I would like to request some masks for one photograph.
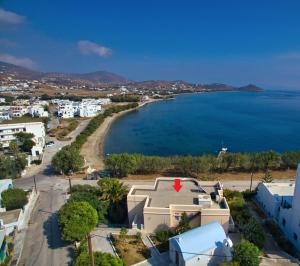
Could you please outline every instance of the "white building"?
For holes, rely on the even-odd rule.
[[[48,111],[45,111],[44,107],[40,105],[32,105],[31,107],[30,105],[28,112],[29,110],[29,114],[33,117],[48,117],[49,115]]]
[[[0,142],[3,146],[5,149],[5,147],[9,147],[9,144],[11,141],[16,139],[15,134],[21,132],[31,133],[35,135],[34,136],[32,140],[35,142],[35,146],[32,147],[31,154],[33,156],[38,156],[42,154],[43,153],[43,149],[45,145],[45,131],[44,124],[41,122],[31,122],[33,123],[29,123],[7,124],[1,124],[0,127]]]
[[[83,103],[79,105],[79,108],[77,114],[81,117],[92,117],[96,116],[99,111],[101,110],[101,106],[99,105],[87,104],[83,104]],[[100,106],[100,110],[99,109]]]
[[[211,223],[195,228],[179,235],[173,237],[169,239],[169,257],[173,265],[184,266],[196,266],[219,265],[220,262],[225,261],[229,261],[232,259],[231,250],[232,244],[231,240],[227,237],[223,228],[218,222],[211,222]]]
[[[9,112],[5,111],[0,111],[0,120],[11,120],[11,114]]]
[[[97,100],[99,104],[103,105],[107,105],[111,103],[111,99],[109,98],[98,98]]]
[[[26,106],[10,106],[10,107],[9,111],[12,117],[21,117],[28,113],[28,107]]]
[[[1,196],[3,191],[7,190],[8,189],[13,187],[12,180],[13,179],[2,179],[4,180],[0,180],[0,212],[2,211],[1,208],[2,208],[1,203],[2,196]]]
[[[63,100],[58,102],[58,104],[57,113],[59,117],[67,119],[67,118],[71,118],[75,116],[86,117],[92,117],[96,116],[98,112],[100,112],[102,108],[101,105],[97,99],[83,99],[82,102],[74,102],[67,100]]]
[[[295,183],[262,183],[258,185],[258,189],[256,197],[257,201],[262,207],[267,215],[275,221],[280,227],[285,234],[288,239],[293,243],[296,248],[300,251],[300,165],[299,163]]]
[[[6,99],[2,97],[0,97],[0,103],[5,103],[6,101]]]
[[[58,102],[58,106],[57,113],[58,117],[65,118],[65,119],[74,117],[75,114],[73,104],[71,101],[60,101],[62,102]]]

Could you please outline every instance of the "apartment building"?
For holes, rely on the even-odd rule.
[[[268,216],[274,220],[280,227],[286,236],[300,252],[300,184],[300,165],[299,163],[296,177],[296,181],[289,183],[259,183],[256,198],[257,201]]]
[[[67,100],[63,100],[58,102],[58,106],[57,111],[59,117],[66,118],[71,118],[75,116],[86,117],[93,117],[97,115],[97,113],[101,111],[101,105],[98,101],[97,99],[83,99],[82,102],[74,102]]]
[[[152,233],[159,229],[166,230],[172,228],[176,228],[181,218],[182,213],[186,213],[189,217],[190,225],[193,228],[215,221],[220,223],[223,227],[226,234],[232,225],[230,222],[230,210],[226,200],[223,196],[222,186],[219,182],[202,185],[195,179],[191,178],[180,178],[182,187],[178,193],[173,186],[175,178],[162,177],[156,179],[154,185],[133,185],[130,190],[127,196],[127,202],[129,222],[132,227],[141,229],[148,233]]]
[[[49,115],[48,111],[45,111],[44,107],[40,105],[31,105],[28,110],[29,114],[33,117],[48,117]]]
[[[32,147],[31,154],[33,156],[38,156],[42,154],[43,153],[43,149],[45,145],[45,131],[44,124],[41,122],[31,122],[33,123],[29,123],[7,124],[1,124],[0,127],[0,142],[4,148],[9,147],[9,144],[11,141],[16,139],[15,134],[21,132],[31,133],[35,135],[34,136],[32,140],[35,142],[35,146]]]
[[[28,113],[29,109],[28,110],[28,106],[23,106],[19,105],[21,106],[15,105],[17,106],[10,106],[10,107],[9,111],[12,117],[21,117]]]

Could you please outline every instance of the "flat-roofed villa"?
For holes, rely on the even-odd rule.
[[[154,185],[133,185],[130,190],[127,196],[127,202],[129,222],[132,227],[141,229],[147,233],[153,233],[157,229],[165,230],[171,228],[175,228],[178,224],[181,218],[182,213],[186,213],[189,217],[190,225],[193,228],[215,221],[220,223],[227,234],[230,226],[230,210],[223,194],[222,186],[220,182],[213,182],[208,185],[201,185],[195,178],[180,178],[182,189],[177,193],[173,186],[175,178],[165,177],[156,178]]]

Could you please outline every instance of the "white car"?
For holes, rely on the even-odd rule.
[[[54,141],[50,141],[46,143],[46,147],[50,147],[54,145],[55,144]]]

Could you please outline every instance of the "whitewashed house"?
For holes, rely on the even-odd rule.
[[[75,112],[74,111],[73,103],[70,101],[62,101],[58,102],[58,107],[57,111],[58,117],[65,118],[65,119],[74,117]]]
[[[0,111],[0,120],[11,120],[12,118],[11,119],[11,114],[7,111]]]
[[[286,236],[300,252],[300,165],[299,163],[295,183],[259,183],[256,198],[257,201],[268,216],[274,220],[280,227]]]
[[[28,106],[22,106],[16,105],[18,106],[10,106],[10,107],[9,111],[12,117],[21,117],[28,113]]]
[[[35,142],[35,146],[32,147],[31,154],[33,156],[37,156],[42,155],[45,144],[45,128],[43,123],[41,122],[30,122],[32,123],[28,123],[6,124],[0,124],[0,142],[4,148],[9,147],[9,144],[11,141],[16,139],[15,134],[21,132],[32,133],[34,136],[32,140]]]
[[[45,111],[44,107],[40,105],[33,105],[29,107],[29,114],[33,117],[48,117],[49,115],[48,111]]]
[[[0,103],[5,103],[6,101],[6,99],[2,97],[0,97]]]

